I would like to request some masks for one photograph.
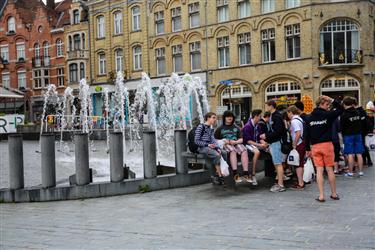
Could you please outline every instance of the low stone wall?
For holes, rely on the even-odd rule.
[[[15,190],[5,189],[0,189],[0,202],[36,202],[53,201],[95,198],[136,193],[147,191],[152,191],[203,184],[210,182],[210,174],[204,170],[197,170],[184,174],[174,174],[159,176],[149,179],[143,179],[127,180],[120,182],[114,182],[92,183],[88,185],[78,186],[67,186],[44,188],[39,187],[19,189]]]

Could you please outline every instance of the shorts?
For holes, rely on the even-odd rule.
[[[260,151],[256,146],[252,145],[246,145],[246,148],[253,153],[256,152],[260,152]]]
[[[213,164],[216,165],[220,165],[221,155],[220,153],[219,153],[214,149],[207,147],[199,147],[198,150],[198,152],[205,155],[208,159],[212,160]]]
[[[238,154],[240,154],[245,151],[247,151],[246,147],[242,144],[231,145],[229,144],[225,144],[223,148],[223,149],[229,153],[229,152],[233,152],[234,151]]]
[[[304,166],[304,160],[306,152],[305,148],[305,144],[303,140],[299,145],[297,145],[296,149],[299,155],[300,161],[300,162],[299,166],[295,166],[296,168],[301,167],[303,168]]]
[[[340,152],[341,148],[340,146],[340,142],[333,142],[334,150],[335,157],[334,158],[334,162],[340,162]]]
[[[283,155],[281,151],[281,145],[280,141],[276,141],[278,142],[271,143],[269,147],[272,159],[274,165],[281,165],[283,161]]]
[[[324,143],[320,143],[312,145],[311,151],[314,164],[317,167],[333,167],[334,163],[334,150],[332,142],[322,142]]]
[[[357,134],[355,135],[345,135],[343,136],[344,150],[344,154],[348,155],[353,154],[361,154],[364,152],[364,148],[361,134]]]

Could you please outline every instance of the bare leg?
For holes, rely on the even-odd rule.
[[[278,181],[278,185],[280,186],[284,186],[284,182],[283,184],[284,178],[284,169],[282,164],[278,165],[275,165],[275,167],[277,171]]]
[[[256,174],[256,167],[257,161],[260,155],[260,151],[258,150],[254,150],[253,153],[254,154],[253,157],[253,162],[252,171],[252,175],[255,176]]]
[[[238,154],[234,151],[230,152],[230,160],[231,166],[233,170],[237,170],[237,155],[235,154]]]
[[[304,185],[303,176],[303,169],[304,171],[303,167],[298,167],[297,169],[296,167],[296,172],[298,180],[298,182],[299,186],[303,186]]]
[[[362,172],[363,170],[363,159],[362,154],[357,154],[357,159],[359,170],[360,171]]]
[[[324,167],[319,167],[315,168],[317,169],[317,181],[319,192],[319,199],[322,200],[324,199],[324,176],[323,178]]]
[[[220,165],[215,165],[215,168],[217,173],[219,177],[223,177],[222,176]]]
[[[336,182],[335,175],[333,171],[333,168],[331,167],[326,167],[326,170],[328,174],[328,178],[331,190],[331,193],[332,197],[337,197],[336,186]]]
[[[246,150],[242,152],[241,155],[241,160],[243,168],[244,171],[248,171],[249,160],[248,157],[247,150]]]
[[[349,173],[353,173],[354,159],[354,155],[348,155],[348,161]]]

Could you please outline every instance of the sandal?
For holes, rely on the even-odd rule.
[[[325,202],[325,199],[321,199],[323,200],[319,199],[319,198],[318,196],[315,200],[319,202]]]
[[[333,200],[340,200],[340,198],[337,194],[336,197],[333,197],[331,194],[330,198]]]

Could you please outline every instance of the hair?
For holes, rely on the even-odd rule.
[[[325,102],[330,102],[330,101],[327,96],[322,95],[320,96],[319,96],[315,102],[316,106],[318,107],[322,104],[327,103]]]
[[[290,106],[289,106],[286,111],[289,112],[290,112],[295,115],[299,115],[301,112],[301,110],[294,105]]]
[[[267,118],[271,116],[271,113],[267,111],[265,113],[264,111],[263,118]]]
[[[343,103],[345,106],[350,106],[355,105],[356,101],[356,99],[352,97],[346,96],[345,98],[344,96]]]
[[[261,115],[262,111],[263,110],[257,109],[256,109],[252,111],[251,116],[253,119],[256,115],[257,116]]]
[[[192,122],[192,126],[195,127],[199,125],[200,123],[200,119],[197,117],[193,119]]]
[[[209,112],[205,114],[204,119],[206,121],[213,116],[216,116],[216,113],[212,112]]]
[[[274,109],[276,109],[277,105],[276,101],[271,99],[272,100],[269,100],[265,103],[269,106],[273,106]]]
[[[304,105],[302,101],[296,101],[294,104],[295,108],[296,106],[302,113],[304,110]]]
[[[288,115],[287,111],[286,111],[282,112],[282,114],[283,120],[288,121],[290,120]]]
[[[233,118],[232,125],[235,121],[235,116],[232,111],[228,110],[226,110],[223,114],[223,124],[225,124],[225,121],[226,117],[231,117]]]
[[[359,105],[358,104],[358,102],[357,98],[353,97],[352,98],[355,106]]]

